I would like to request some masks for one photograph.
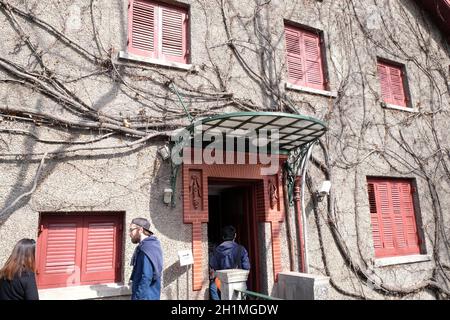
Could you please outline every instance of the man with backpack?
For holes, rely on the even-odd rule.
[[[210,299],[215,300],[220,300],[220,281],[215,275],[215,270],[238,269],[250,270],[250,264],[247,251],[243,246],[238,244],[235,242],[236,236],[236,230],[233,226],[229,225],[222,228],[222,236],[223,242],[215,248],[211,257],[210,258],[210,264],[211,274],[209,291],[210,289]]]

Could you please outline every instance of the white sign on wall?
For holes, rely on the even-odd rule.
[[[194,263],[193,255],[191,250],[181,250],[177,252],[179,257],[180,266],[190,265]]]

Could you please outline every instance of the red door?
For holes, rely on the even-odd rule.
[[[82,232],[82,218],[77,216],[69,217],[55,216],[50,218],[46,217],[42,219],[40,227],[40,233],[38,239],[38,244],[37,257],[38,265],[37,278],[39,287],[44,288],[55,284],[63,286],[67,286],[71,284],[80,282],[80,276],[79,267],[81,263],[81,250],[77,249],[81,246]]]
[[[118,217],[101,216],[95,217],[85,217],[83,225],[83,235],[81,283],[99,282],[118,281],[118,270],[120,267],[119,259],[121,250],[119,250],[120,242],[118,239],[121,233],[121,229]]]
[[[236,229],[237,235],[236,242],[244,246],[248,252],[251,268],[247,284],[250,290],[259,292],[259,265],[257,241],[257,232],[255,202],[255,188],[253,184],[247,184],[241,186],[230,188],[221,193],[222,213],[221,218],[222,227],[226,225],[233,225]]]
[[[122,215],[64,215],[46,214],[41,217],[37,247],[37,279],[39,288],[63,287],[77,285],[114,282],[120,281],[121,254]]]

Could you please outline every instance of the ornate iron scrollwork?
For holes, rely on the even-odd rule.
[[[287,191],[288,195],[289,205],[292,206],[294,201],[294,192],[295,180],[297,176],[302,170],[306,162],[305,156],[307,155],[309,150],[313,145],[316,141],[316,140],[293,150],[289,155],[288,159],[285,163],[284,170],[285,179],[287,186]]]

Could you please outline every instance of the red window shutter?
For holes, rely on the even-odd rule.
[[[325,89],[322,56],[320,40],[320,35],[290,26],[285,25],[286,54],[287,58],[288,81],[293,84],[305,86],[318,89]]]
[[[404,214],[405,228],[406,238],[408,250],[409,253],[420,253],[420,246],[419,239],[417,231],[416,220],[414,210],[413,199],[413,195],[412,188],[410,183],[403,182],[400,185],[401,194],[402,212]]]
[[[320,41],[320,36],[312,33],[304,32],[303,37],[305,57],[305,65],[306,85],[309,87],[319,89],[324,89],[324,80],[322,68],[322,63]]]
[[[411,191],[411,182],[399,179],[386,180],[380,179],[369,179],[368,184],[369,202],[371,215],[372,229],[375,252],[375,257],[400,256],[398,255],[419,254],[420,250]]]
[[[165,60],[183,63],[188,63],[187,50],[187,14],[185,10],[176,8],[162,7],[161,10],[162,27],[161,34],[161,54],[163,59]]]
[[[101,283],[118,281],[118,274],[117,272],[119,248],[120,244],[120,232],[118,232],[119,224],[118,218],[114,216],[104,216],[88,217],[84,217],[83,230],[82,268],[81,279],[81,283]]]
[[[382,224],[383,240],[383,251],[392,250],[395,248],[394,243],[394,223],[392,213],[392,207],[390,199],[389,184],[388,182],[380,182],[376,184],[376,191],[379,204],[379,211],[381,215]]]
[[[38,240],[37,249],[37,280],[39,288],[62,287],[79,284],[80,282],[80,273],[79,266],[81,262],[81,250],[77,250],[81,245],[82,239],[81,226],[82,222],[80,217],[54,217],[48,216],[42,218]]]
[[[401,69],[402,68],[390,66],[392,67],[389,67],[390,77],[392,100],[393,104],[400,106],[406,107],[406,100],[403,85],[403,73]]]
[[[39,288],[63,287],[75,285],[116,282],[121,281],[120,277],[121,265],[121,250],[122,216],[118,215],[55,215],[42,215],[37,248],[37,267],[38,271],[37,278]]]
[[[405,107],[407,106],[403,83],[403,72],[401,67],[396,66],[385,63],[379,61],[377,66],[379,79],[380,79],[381,92],[382,96],[384,102],[395,105]]]
[[[396,244],[396,248],[399,249],[405,248],[407,246],[406,241],[405,230],[405,222],[403,218],[403,213],[401,201],[401,191],[398,183],[394,182],[390,183],[391,192],[392,206],[393,212],[394,226],[395,232],[394,230]]]
[[[369,183],[368,186],[369,202],[371,218],[372,234],[373,234],[374,246],[376,252],[383,249],[383,240],[380,215],[378,214],[375,187],[373,183]]]
[[[128,29],[129,33],[128,37],[129,41],[128,46],[128,52],[147,57],[156,57],[156,50],[158,41],[157,34],[157,7],[153,4],[144,0],[130,0],[129,11],[129,17],[128,21],[129,25]]]
[[[130,0],[129,11],[129,36],[128,51],[141,56],[160,59],[173,62],[188,63],[188,59],[187,22],[188,18],[187,9],[167,5],[146,0]]]
[[[382,97],[384,102],[389,103],[390,103],[391,99],[390,83],[389,78],[389,74],[388,67],[380,63],[378,63],[378,74],[380,81],[381,91]]]
[[[290,27],[286,26],[285,29],[286,51],[287,61],[288,77],[288,81],[293,84],[305,85],[304,73],[303,62],[303,57],[301,41],[301,36],[300,32]]]

